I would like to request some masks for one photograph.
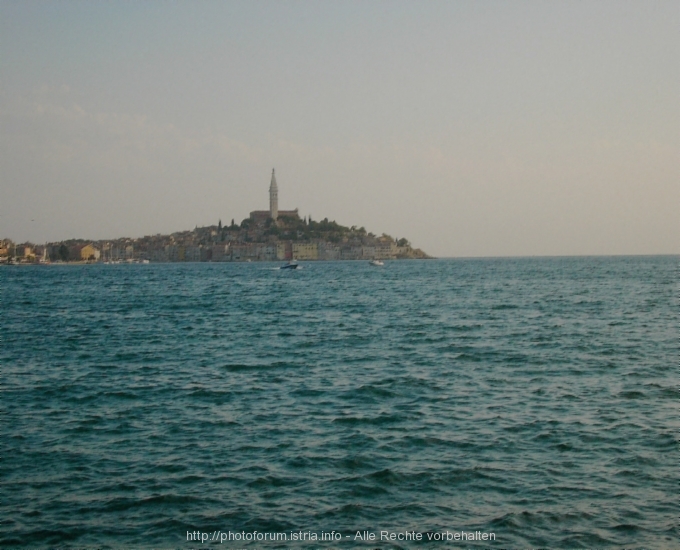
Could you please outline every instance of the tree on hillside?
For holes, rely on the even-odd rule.
[[[279,227],[275,224],[271,224],[264,232],[263,234],[264,236],[268,236],[273,235],[278,236],[280,235],[280,231]]]
[[[58,251],[58,255],[59,259],[65,262],[68,261],[69,257],[69,251],[67,246],[63,244],[59,247]]]

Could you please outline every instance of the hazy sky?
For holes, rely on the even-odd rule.
[[[77,237],[97,239],[163,233],[246,218],[250,210],[267,208],[271,168],[276,167],[280,209],[299,208],[301,214],[407,238],[433,255],[461,256],[677,253],[680,249],[680,11],[679,1],[444,1],[315,1],[295,2],[9,2],[0,2],[0,237],[39,242]]]

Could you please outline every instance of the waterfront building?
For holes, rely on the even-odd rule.
[[[270,243],[261,243],[256,245],[255,250],[256,259],[262,261],[273,261],[277,259],[277,248],[276,244]]]
[[[318,260],[318,247],[317,243],[292,243],[292,257],[297,260]]]
[[[173,262],[178,261],[179,254],[177,245],[171,244],[165,246],[165,255],[166,261]]]
[[[11,255],[9,254],[14,251],[14,245],[12,241],[8,239],[0,240],[0,258],[7,258]]]
[[[214,261],[220,261],[218,262],[226,261],[230,258],[228,258],[230,243],[220,243],[222,244],[213,245],[212,248],[211,260]]]
[[[149,251],[149,260],[152,262],[165,262],[169,261],[167,251],[166,252],[167,247],[163,249],[153,249]]]
[[[99,260],[101,254],[100,250],[91,244],[84,246],[80,251],[80,259],[84,261],[95,260]]]
[[[184,261],[189,262],[197,262],[201,261],[201,247],[197,246],[186,246],[184,254]]]
[[[290,241],[286,241],[282,242],[277,242],[277,260],[290,260],[293,258],[292,249],[292,245]]]
[[[374,259],[376,255],[376,247],[374,246],[363,246],[362,249],[362,257],[365,259]]]
[[[381,240],[375,247],[375,259],[395,259],[397,255],[397,246],[395,242],[386,240]]]
[[[331,243],[321,241],[318,245],[318,256],[320,260],[339,260],[341,256],[341,249],[338,245]]]
[[[362,250],[361,246],[346,246],[341,248],[340,258],[343,260],[355,260],[362,259]]]

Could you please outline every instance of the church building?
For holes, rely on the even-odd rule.
[[[280,216],[299,218],[298,209],[287,211],[283,210],[279,212],[278,205],[278,188],[275,175],[275,171],[273,168],[269,191],[270,201],[270,207],[268,211],[254,211],[250,212],[250,219],[258,224],[264,223],[270,218],[276,222]]]

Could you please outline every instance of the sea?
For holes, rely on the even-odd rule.
[[[0,268],[0,545],[4,548],[322,548],[614,548],[679,549],[678,256],[412,260],[386,262],[383,268],[364,262],[302,262],[299,270],[281,270],[279,263],[233,263],[7,266]]]

